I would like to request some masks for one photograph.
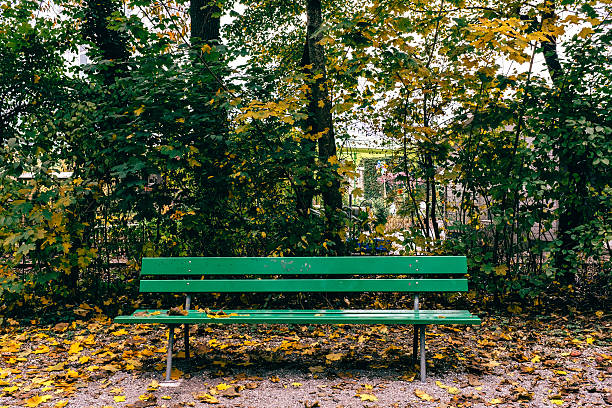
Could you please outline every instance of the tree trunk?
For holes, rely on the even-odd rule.
[[[306,46],[308,59],[312,81],[310,85],[307,126],[307,132],[318,139],[319,177],[319,185],[325,209],[326,225],[326,238],[335,243],[337,252],[341,252],[343,247],[343,240],[340,233],[343,227],[342,202],[342,196],[340,190],[340,178],[336,166],[329,162],[330,158],[336,156],[336,149],[329,91],[326,74],[326,57],[323,47],[320,43],[323,35],[319,32],[322,25],[322,9],[320,0],[306,0],[307,21]]]
[[[567,185],[560,184],[559,199],[559,215],[558,236],[561,242],[554,259],[554,263],[558,276],[557,280],[563,284],[572,284],[575,273],[575,249],[579,244],[572,236],[572,231],[585,222],[585,209],[581,207],[588,194],[585,177],[579,163],[583,162],[581,157],[576,157],[575,152],[568,151],[563,140],[559,140],[557,154],[559,162],[559,169],[562,176],[568,179]],[[545,58],[545,62],[553,84],[557,89],[560,98],[564,98],[563,79],[564,75],[557,48],[556,36],[547,35],[547,41],[542,41],[541,46]],[[541,17],[543,30],[550,24],[554,24],[557,18],[555,1],[546,1]],[[560,110],[558,120],[563,120],[564,114]]]
[[[195,252],[208,256],[225,256],[233,254],[231,243],[222,243],[226,236],[224,222],[228,215],[229,177],[231,166],[227,165],[227,135],[228,131],[227,112],[220,101],[212,104],[208,102],[219,99],[218,91],[224,87],[223,81],[226,74],[226,67],[222,57],[217,48],[221,41],[220,26],[220,18],[222,11],[215,1],[207,0],[192,0],[190,4],[191,34],[190,40],[195,55],[192,61],[194,78],[193,83],[194,94],[193,115],[200,118],[193,129],[191,139],[187,141],[198,149],[200,167],[194,168],[194,183],[191,194],[204,221],[197,227],[200,234],[212,238],[202,241],[202,246]],[[206,45],[211,48],[202,48]]]
[[[85,0],[84,7],[85,18],[81,30],[82,36],[96,46],[88,51],[91,57],[113,62],[105,69],[100,71],[103,83],[108,86],[114,84],[117,79],[126,75],[126,62],[130,55],[127,38],[124,33],[108,28],[113,14],[121,11],[121,3],[114,0]],[[100,205],[100,197],[104,197],[101,188],[101,184],[97,184],[98,191],[78,198],[74,205],[72,213],[69,217],[72,231],[71,246],[71,253],[78,253],[78,249],[90,249],[94,244],[94,238],[95,217]],[[101,181],[106,179],[107,169],[102,165],[92,168],[81,162],[75,162],[74,167],[74,177],[78,177],[85,172],[84,178],[90,178]],[[73,296],[76,292],[80,270],[77,259],[71,259],[71,269],[62,276],[64,284]],[[118,125],[117,123],[106,123],[101,126],[101,132]],[[87,153],[81,152],[77,156],[87,161]],[[74,140],[74,148],[78,150],[81,145],[79,140]]]
[[[191,41],[193,45],[216,43],[220,42],[220,20],[221,10],[216,4],[210,0],[192,0],[190,4],[191,30]]]

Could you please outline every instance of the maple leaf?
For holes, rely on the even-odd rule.
[[[425,401],[435,401],[433,400],[435,399],[425,392],[419,389],[416,389],[414,392],[415,395],[421,399]]]
[[[45,395],[41,396],[35,395],[25,401],[27,407],[36,407],[42,403],[46,402],[47,401],[53,397],[50,395]]]
[[[180,379],[183,374],[184,373],[180,370],[176,368],[173,368],[171,374],[171,379],[176,380]]]
[[[344,355],[345,354],[339,353],[331,353],[326,355],[326,360],[331,362],[332,361],[337,361],[341,359]]]
[[[374,402],[378,401],[378,398],[375,396],[371,394],[368,394],[364,393],[355,395],[361,399],[361,401],[367,401]]]
[[[140,107],[134,110],[134,114],[137,116],[139,116],[143,113],[145,108],[144,105],[141,105]]]
[[[78,354],[83,348],[80,342],[74,342],[76,343],[72,343],[68,352],[68,354]]]
[[[44,345],[41,346],[32,352],[33,354],[37,354],[48,353],[50,350],[48,346]]]
[[[202,394],[198,395],[197,395],[194,397],[200,401],[205,402],[209,404],[218,404],[219,402],[219,400],[213,396],[207,393]]]

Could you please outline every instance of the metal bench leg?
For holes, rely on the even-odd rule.
[[[412,364],[416,364],[417,360],[418,351],[419,335],[419,326],[415,325],[413,325],[413,343]]]
[[[190,358],[189,339],[189,324],[184,324],[184,338],[185,354],[185,358],[188,359]]]
[[[174,326],[170,325],[169,328],[168,342],[167,351],[167,355],[166,380],[167,382],[171,381],[172,361],[172,357],[174,337]]]
[[[421,382],[424,382],[426,378],[426,361],[425,338],[425,325],[421,325],[420,330],[420,376]]]
[[[188,359],[190,358],[189,341],[189,324],[184,324],[184,338],[185,354],[185,358]],[[185,310],[188,311],[190,310],[191,302],[191,295],[187,293],[185,304]]]

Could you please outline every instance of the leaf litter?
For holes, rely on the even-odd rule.
[[[192,358],[186,362],[179,335],[177,339],[173,377],[182,381],[179,388],[162,388],[160,382],[164,376],[167,329],[151,325],[124,326],[113,324],[109,318],[99,313],[90,318],[49,325],[21,325],[14,323],[0,330],[0,407],[167,407],[214,406],[249,407],[349,407],[355,406],[388,407],[542,407],[546,406],[585,407],[612,406],[612,346],[609,336],[611,323],[598,315],[578,315],[571,322],[565,317],[555,316],[539,319],[487,318],[479,329],[458,326],[432,326],[427,334],[429,376],[425,384],[418,381],[418,369],[410,359],[412,328],[403,326],[326,325],[228,325],[192,326]]]

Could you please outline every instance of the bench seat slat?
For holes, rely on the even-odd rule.
[[[425,310],[419,311],[393,310],[389,311],[357,310],[318,310],[293,312],[282,310],[228,310],[224,311],[229,317],[210,317],[204,312],[192,310],[185,316],[168,316],[165,310],[141,310],[134,313],[140,315],[120,316],[115,319],[115,323],[144,323],[187,324],[209,323],[218,324],[258,323],[281,324],[473,324],[477,325],[481,323],[480,319],[466,310],[449,311],[445,310]],[[142,316],[143,312],[149,315]]]
[[[140,292],[218,293],[279,292],[437,292],[468,291],[467,279],[261,279],[257,280],[253,279],[245,280],[233,279],[227,280],[216,279],[212,280],[140,280]]]
[[[397,275],[424,274],[465,274],[467,270],[466,256],[392,256],[386,257],[368,256],[350,257],[301,257],[281,258],[241,257],[228,258],[218,257],[145,258],[143,258],[141,276],[154,275],[319,275],[336,275],[341,274],[368,275],[393,274]]]

